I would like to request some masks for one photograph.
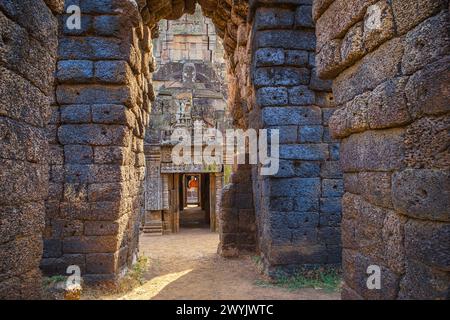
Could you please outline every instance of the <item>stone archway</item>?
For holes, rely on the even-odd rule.
[[[51,124],[57,138],[50,146],[54,156],[51,161],[50,196],[47,202],[47,225],[44,235],[44,258],[41,266],[47,273],[60,273],[70,264],[80,265],[87,281],[113,280],[136,258],[139,218],[142,208],[142,184],[144,172],[143,137],[153,96],[151,77],[154,67],[150,43],[155,34],[155,23],[163,18],[175,19],[192,10],[193,1],[108,1],[104,3],[68,1],[65,5],[79,3],[85,19],[84,29],[72,31],[62,27],[59,39],[56,98],[57,121]],[[220,219],[221,247],[224,255],[234,255],[240,250],[257,249],[262,253],[268,273],[280,267],[288,270],[296,265],[340,263],[339,221],[342,183],[337,164],[339,155],[337,142],[329,138],[326,120],[333,107],[330,83],[319,80],[315,75],[314,62],[315,39],[310,5],[289,4],[281,8],[262,2],[254,2],[251,6],[245,1],[199,1],[205,15],[211,18],[224,44],[230,77],[230,93],[229,104],[237,128],[275,128],[281,130],[281,171],[274,177],[260,177],[256,166],[238,166],[223,197]]]
[[[65,25],[61,1],[46,1],[54,13],[41,0],[37,6],[52,23],[49,28],[53,33],[44,36],[32,33],[33,19],[22,21],[11,8],[17,7],[0,7],[12,20],[26,27],[28,22],[31,34],[40,40],[43,48],[51,54],[45,65],[36,63],[36,67],[47,71],[46,88],[40,88],[41,79],[22,70],[16,72],[29,78],[34,87],[42,90],[51,99],[51,67],[57,58],[55,98],[43,103],[40,116],[49,114],[37,131],[42,150],[32,150],[43,159],[26,158],[26,170],[30,171],[21,184],[28,187],[20,200],[15,198],[15,187],[1,190],[8,200],[1,206],[23,211],[29,222],[37,223],[30,228],[20,223],[17,233],[27,239],[22,245],[7,239],[4,268],[15,270],[16,262],[13,258],[17,249],[31,254],[24,255],[29,273],[38,274],[41,246],[41,229],[44,218],[43,207],[48,182],[49,196],[45,199],[44,247],[41,268],[47,274],[64,274],[68,265],[79,265],[86,281],[113,281],[133,262],[137,251],[145,162],[142,148],[149,108],[154,97],[150,78],[154,69],[150,45],[158,19],[178,19],[184,12],[192,12],[195,1],[66,1],[65,5],[80,5],[82,14],[82,30],[70,30]],[[328,116],[334,111],[330,82],[318,80],[314,65],[315,35],[311,17],[310,1],[198,1],[205,15],[212,18],[219,35],[223,40],[230,73],[230,108],[237,128],[280,129],[280,170],[276,176],[260,176],[257,166],[239,165],[222,197],[221,228],[222,251],[224,255],[233,255],[241,250],[257,249],[262,255],[267,272],[271,274],[279,267],[289,271],[298,265],[340,263],[340,198],[343,186],[338,167],[338,142],[328,136]],[[14,273],[2,281],[3,292],[24,285],[24,288],[17,296],[36,295],[36,278],[18,279]],[[21,199],[42,209],[32,214],[19,208]],[[59,48],[56,50],[56,17],[59,19]],[[2,172],[6,186],[14,168]],[[15,117],[25,125],[27,121],[22,114]],[[35,198],[35,185],[43,186]],[[37,12],[29,12],[30,17],[38,18]],[[33,61],[30,56],[23,60],[28,63]],[[36,171],[39,174],[35,180],[31,178]]]

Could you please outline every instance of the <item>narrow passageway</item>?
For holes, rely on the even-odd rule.
[[[247,299],[251,300],[260,299],[264,300],[293,299],[299,300],[308,299],[339,299],[339,292],[329,293],[321,290],[307,289],[292,291],[282,288],[261,285],[265,279],[258,270],[253,258],[249,256],[235,259],[226,259],[217,255],[217,248],[219,240],[217,233],[211,233],[209,229],[201,228],[180,229],[180,233],[161,236],[141,236],[140,243],[140,252],[150,258],[150,268],[145,276],[146,282],[132,292],[117,298],[121,299],[146,300],[216,299],[221,300],[229,299],[236,300]]]

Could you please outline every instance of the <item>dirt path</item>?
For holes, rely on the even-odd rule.
[[[151,266],[145,277],[149,281],[118,299],[147,300],[153,299],[157,300],[200,299],[215,299],[219,300],[226,299],[235,300],[250,299],[272,300],[281,299],[339,299],[339,293],[328,293],[321,290],[309,289],[304,289],[293,292],[282,288],[259,286],[258,281],[264,280],[263,276],[259,273],[255,264],[249,256],[237,259],[225,259],[217,255],[218,235],[211,233],[206,229],[185,229],[178,234],[159,237],[141,236],[141,253],[149,256]]]

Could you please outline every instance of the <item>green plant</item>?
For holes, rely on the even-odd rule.
[[[290,275],[280,272],[276,274],[272,281],[258,280],[256,284],[263,287],[280,287],[285,288],[291,291],[300,290],[298,289],[307,288],[322,289],[329,292],[334,292],[339,290],[341,285],[341,279],[340,270],[330,267],[326,268],[322,268],[304,269],[298,270],[294,275]]]
[[[59,275],[54,275],[56,276],[48,277],[43,278],[43,282],[44,286],[48,287],[57,283],[61,282],[65,282],[67,278],[67,276]]]
[[[148,269],[149,265],[149,261],[148,257],[144,256],[140,256],[137,260],[137,261],[133,266],[131,270],[128,275],[132,278],[136,280],[141,284],[144,282],[144,277],[145,273]]]

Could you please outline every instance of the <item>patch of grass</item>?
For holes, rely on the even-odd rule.
[[[138,286],[144,284],[145,280],[144,276],[149,266],[149,261],[148,257],[144,256],[140,256],[137,261],[127,273],[119,282],[118,287],[118,292],[127,292]]]
[[[321,289],[330,292],[335,292],[339,290],[341,286],[341,273],[339,269],[328,267],[319,267],[321,268],[305,269],[300,269],[293,275],[287,275],[281,272],[278,273],[271,281],[261,280],[257,281],[256,285],[263,287],[281,287],[293,291],[305,288]]]
[[[252,256],[252,258],[253,262],[257,265],[261,265],[262,263],[262,258],[259,256]]]
[[[59,275],[54,275],[56,276],[48,277],[43,278],[43,282],[44,286],[48,287],[60,282],[64,282],[67,280],[67,276]]]
[[[232,172],[232,166],[230,165],[224,165],[224,185],[226,185],[230,183],[230,180]]]

